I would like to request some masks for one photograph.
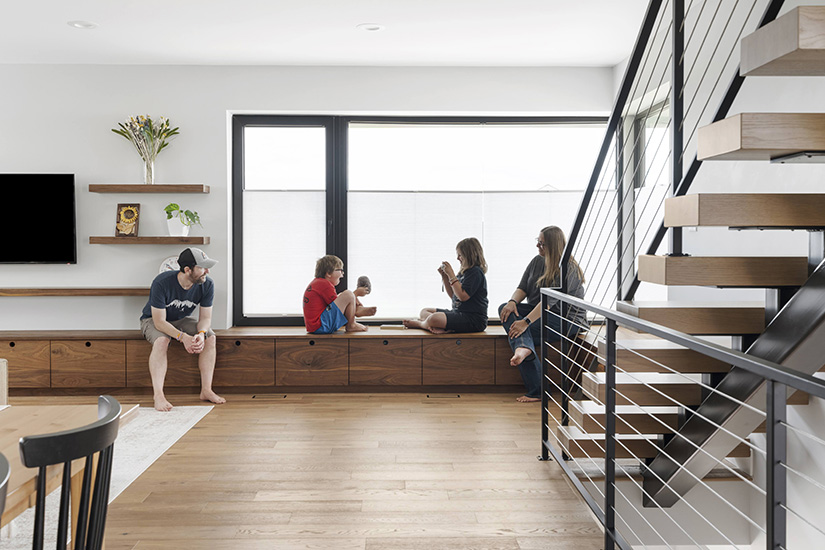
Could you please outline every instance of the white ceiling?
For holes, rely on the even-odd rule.
[[[631,50],[648,0],[16,0],[3,0],[4,29],[0,33],[0,63],[264,65],[445,66],[612,66],[624,59]],[[79,30],[66,25],[71,20],[87,20],[100,25],[94,30]],[[381,32],[367,32],[355,28],[360,23],[374,23],[386,26]]]

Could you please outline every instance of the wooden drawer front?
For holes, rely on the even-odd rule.
[[[519,368],[511,366],[510,362],[513,352],[506,338],[499,338],[495,340],[495,385],[521,385],[523,382]]]
[[[302,338],[286,338],[276,340],[276,386],[342,386],[348,384],[348,340],[341,340]]]
[[[125,348],[125,342],[121,340],[67,340],[67,341],[51,341],[51,388],[97,387],[126,387]]]
[[[360,339],[354,338],[349,341],[349,383],[353,385],[422,385],[422,339]]]
[[[169,344],[167,357],[168,361],[164,387],[200,387],[200,375],[198,367],[198,355],[188,353],[180,343],[174,341]],[[151,350],[151,345],[146,340],[127,340],[126,345],[126,359],[127,387],[152,387],[149,370],[149,357]]]
[[[424,339],[422,348],[423,364],[423,385],[474,385],[495,384],[495,341],[491,339],[462,339],[459,334],[455,338],[433,339]]]
[[[39,341],[9,340],[0,340],[0,356],[8,361],[8,382],[10,388],[50,388],[50,344],[49,340]]]
[[[216,366],[213,384],[219,387],[224,386],[275,386],[275,339],[239,339],[218,339],[217,344],[217,351]]]

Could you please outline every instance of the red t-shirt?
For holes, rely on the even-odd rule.
[[[320,316],[329,304],[333,302],[338,296],[332,283],[326,279],[322,278],[315,278],[309,285],[304,293],[303,302],[303,311],[305,323],[308,332],[313,332],[319,329],[321,325]]]

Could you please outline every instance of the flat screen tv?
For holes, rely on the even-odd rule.
[[[75,195],[74,174],[0,174],[0,263],[22,263],[73,264],[77,262]]]

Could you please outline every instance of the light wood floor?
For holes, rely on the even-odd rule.
[[[359,549],[494,550],[561,549],[582,550],[602,548],[602,532],[554,462],[539,462],[540,416],[538,404],[515,404],[513,395],[501,394],[427,397],[423,394],[280,394],[264,396],[228,395],[229,402],[213,410],[118,497],[109,510],[106,540],[107,550],[212,549]],[[152,405],[145,396],[118,396],[124,402]],[[176,405],[196,404],[197,397],[169,396]],[[33,398],[15,398],[21,403]]]

